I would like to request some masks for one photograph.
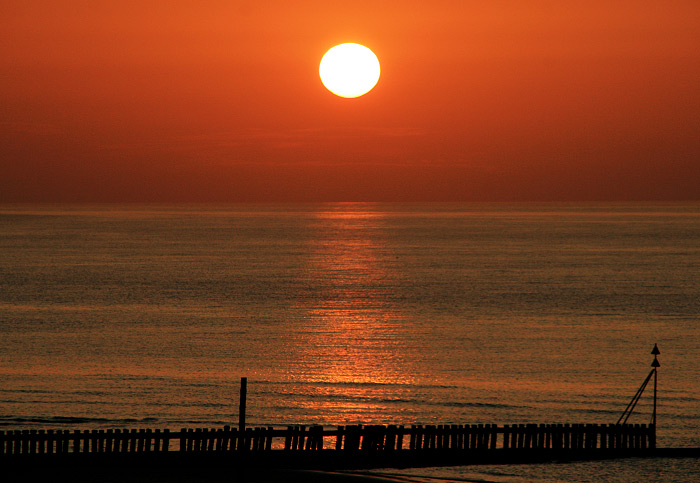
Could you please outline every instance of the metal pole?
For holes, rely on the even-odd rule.
[[[241,381],[240,392],[239,415],[239,431],[244,434],[245,431],[246,407],[247,385],[247,378],[242,376]]]
[[[658,369],[654,368],[654,389],[653,408],[652,423],[655,427],[656,425],[657,403],[657,370]]]
[[[654,390],[653,403],[652,424],[656,427],[657,402],[657,371],[660,366],[660,364],[657,358],[660,352],[656,343],[651,353],[654,355],[654,359],[651,365],[653,367],[654,375]]]
[[[623,413],[618,420],[617,424],[621,423],[626,424],[628,420],[635,408],[647,386],[651,378],[654,373],[654,369],[652,369],[640,387],[635,395],[632,399]]]

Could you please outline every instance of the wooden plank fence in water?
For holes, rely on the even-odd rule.
[[[284,429],[269,427],[246,428],[243,432],[228,426],[216,429],[198,428],[172,432],[167,429],[95,430],[26,430],[0,431],[0,459],[20,455],[139,453],[232,453],[254,452],[259,455],[298,452],[332,452],[349,456],[364,454],[376,455],[401,453],[410,454],[444,453],[466,451],[488,452],[495,450],[514,452],[533,450],[573,453],[601,450],[609,453],[619,451],[627,454],[656,448],[655,426],[642,424],[527,424],[498,426],[493,424],[475,425],[414,425],[410,426],[352,425],[328,429],[321,426],[290,426]]]

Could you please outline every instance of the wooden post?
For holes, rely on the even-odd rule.
[[[215,435],[213,439],[214,439],[214,444],[213,449],[218,452],[222,450],[223,434],[223,429],[219,428],[215,430],[214,429]]]
[[[180,435],[180,452],[184,452],[187,451],[187,429],[185,428],[181,428]]]
[[[532,430],[532,426],[531,424],[527,424],[525,428],[525,430],[524,443],[523,448],[528,449],[530,449],[532,444],[532,438],[533,434]]]
[[[253,442],[253,428],[246,428],[245,433],[243,436],[244,441],[243,442],[243,450],[246,451],[250,451],[250,446]]]
[[[247,377],[242,377],[241,380],[240,391],[239,414],[239,431],[244,432],[246,423],[246,409],[247,387]]]
[[[249,433],[251,444],[250,442],[250,447],[252,451],[256,451],[259,450],[260,434],[260,428],[249,428],[245,431],[248,431]]]
[[[171,436],[170,431],[168,428],[166,428],[162,430],[162,434],[161,451],[166,452],[170,451],[169,450],[169,445]]]
[[[298,428],[299,434],[298,432],[297,450],[303,450],[305,446],[306,436],[306,429],[303,425]]]
[[[226,425],[225,425],[223,429],[223,433],[221,445],[221,449],[224,451],[228,451],[228,448],[230,436],[230,426]]]
[[[578,424],[572,424],[570,425],[569,436],[569,449],[576,450],[578,450]]]
[[[351,433],[352,435],[352,440],[350,447],[351,451],[355,452],[360,450],[360,446],[362,441],[362,434],[364,429],[362,425],[353,425]]]
[[[47,438],[46,453],[52,454],[54,451],[54,431],[52,430],[47,430]],[[0,446],[0,451],[2,451],[1,447]]]
[[[584,429],[583,425],[579,423],[579,424],[574,425],[575,429],[576,445],[575,443],[574,449],[579,450],[585,449],[584,448]]]
[[[339,425],[337,428],[336,445],[336,451],[340,451],[342,449],[344,426]]]
[[[29,448],[29,430],[22,430],[21,433],[21,454],[25,454],[29,453],[28,446]]]
[[[314,426],[309,427],[309,432],[305,442],[300,449],[305,450],[313,450],[314,438]]]
[[[194,434],[193,451],[198,452],[202,451],[202,428],[195,428]]]
[[[619,437],[620,444],[618,446],[619,448],[624,449],[628,449],[628,438],[627,433],[628,429],[627,424],[623,424],[620,428],[620,432]]]
[[[30,430],[29,439],[29,452],[32,454],[37,452],[37,444],[36,431],[37,430],[34,429]]]
[[[545,424],[540,423],[537,433],[537,441],[536,445],[537,449],[544,449],[545,447],[545,440],[547,431],[546,426]]]
[[[396,425],[389,425],[387,428],[386,435],[385,448],[384,446],[385,451],[391,452],[395,449],[396,439]]]
[[[137,452],[142,453],[145,449],[144,444],[145,446],[145,429],[141,428],[138,433],[138,441]]]
[[[158,452],[162,451],[162,447],[163,439],[161,434],[161,430],[158,428],[156,428],[153,433],[153,450],[154,452]]]
[[[274,434],[274,427],[270,426],[267,427],[265,446],[265,451],[269,451],[272,450],[272,442]],[[321,444],[322,446],[322,442],[321,440]]]
[[[372,427],[370,426],[366,426],[360,431],[361,437],[361,444],[360,449],[363,451],[367,451],[370,449],[372,441],[372,435],[371,431]]]
[[[89,445],[90,441],[89,430],[84,430],[81,435],[82,443],[82,452],[87,453],[89,452]],[[76,437],[76,445],[77,443],[78,439]],[[75,430],[78,431],[80,430]]]
[[[265,447],[266,433],[266,428],[262,427],[258,428],[256,428],[257,436],[256,434],[257,439],[256,450],[259,451],[263,451]]]
[[[315,427],[314,442],[312,446],[312,450],[318,451],[323,450],[324,444],[323,430],[323,426],[319,425]]]
[[[284,449],[287,450],[291,450],[292,448],[293,431],[293,427],[292,426],[288,426],[286,431],[285,434],[285,444]]]
[[[603,450],[607,449],[608,445],[608,434],[609,430],[607,425],[604,424],[600,426],[600,449]]]
[[[238,431],[239,435],[238,448],[239,450],[243,450],[247,448],[247,445],[245,441],[246,431],[246,409],[247,387],[247,377],[241,377],[240,387],[239,408],[239,418]]]
[[[113,450],[113,429],[108,429],[106,430],[104,451],[110,454]]]
[[[207,451],[212,452],[215,450],[215,444],[217,437],[216,430],[212,429],[209,430],[208,437]]]
[[[295,452],[298,448],[299,444],[299,435],[300,431],[298,426],[290,427],[291,431],[291,450]]]

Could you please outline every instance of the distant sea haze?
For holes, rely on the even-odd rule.
[[[237,422],[239,377],[248,376],[248,425],[324,424],[615,423],[650,370],[654,342],[659,345],[659,446],[700,446],[700,204],[365,204],[188,206],[0,206],[0,429],[55,428],[152,428],[214,427]],[[527,470],[452,470],[436,474],[457,478],[472,476],[491,481],[528,481]],[[680,469],[669,464],[649,468],[669,482],[700,469],[685,461]],[[629,422],[648,423],[652,412],[649,388]],[[568,468],[538,470],[543,481],[577,481]],[[617,462],[618,481],[635,481],[633,465]],[[587,470],[600,477],[613,467],[593,462]]]

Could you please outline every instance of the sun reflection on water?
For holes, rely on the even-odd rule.
[[[298,309],[304,311],[305,317],[299,368],[306,380],[341,385],[352,385],[355,392],[363,392],[361,385],[411,384],[412,378],[406,367],[401,337],[396,336],[401,327],[402,315],[392,306],[391,301],[397,275],[393,269],[383,240],[387,235],[382,213],[339,205],[333,209],[317,213],[313,227],[316,233],[306,271],[309,280],[315,280],[316,293],[312,303]],[[344,387],[342,391],[349,394],[350,387]]]

